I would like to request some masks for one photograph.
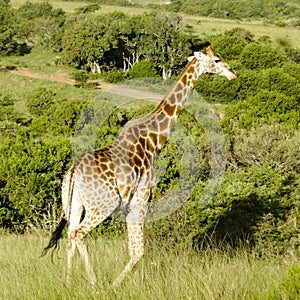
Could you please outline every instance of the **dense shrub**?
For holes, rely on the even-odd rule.
[[[240,102],[227,108],[225,119],[222,121],[225,126],[236,126],[249,129],[255,125],[264,123],[269,125],[279,123],[296,129],[299,128],[300,121],[299,110],[299,104],[295,97],[289,97],[277,91],[262,90],[254,96],[249,97],[246,101]]]
[[[38,88],[37,90],[32,93],[34,94],[29,95],[27,101],[27,106],[30,113],[36,116],[43,115],[50,107],[54,102],[54,99],[55,95],[52,91],[48,90],[45,88]]]
[[[0,121],[15,121],[16,119],[16,113],[14,105],[14,102],[10,97],[3,95],[0,94]]]
[[[1,208],[0,212],[1,218],[0,226],[4,229],[13,232],[23,232],[35,228],[43,228],[51,225],[56,219],[60,213],[61,207],[60,191],[62,178],[71,161],[72,149],[69,137],[74,131],[78,119],[87,102],[83,101],[68,101],[57,98],[55,92],[44,88],[40,88],[27,97],[27,107],[32,114],[32,118],[27,126],[8,127],[9,131],[1,141],[0,146],[0,184],[1,188],[0,195]],[[10,99],[2,98],[2,109],[6,109],[13,103]]]
[[[115,70],[108,72],[104,72],[103,71],[102,76],[107,82],[112,83],[117,83],[121,82],[125,80],[127,75],[121,70],[119,70],[115,69]]]
[[[239,96],[238,92],[242,83],[239,81],[231,82],[226,79],[221,77],[208,74],[205,74],[200,77],[195,84],[195,90],[203,97],[205,101],[211,102],[224,103],[230,103],[234,101]]]
[[[291,62],[294,62],[298,64],[300,63],[300,49],[294,48],[289,48],[285,50],[288,58]]]
[[[269,300],[293,299],[298,299],[299,297],[300,285],[300,267],[299,263],[295,263],[290,266],[290,267],[287,272],[286,276],[282,281],[281,283],[275,286],[270,290],[266,291],[263,296],[264,299]]]
[[[253,41],[254,37],[250,32],[245,30],[241,28],[234,28],[234,29],[226,31],[221,35],[212,38],[212,42],[216,51],[219,51],[226,60],[230,60],[239,58],[240,55],[243,50],[247,45]]]
[[[286,173],[279,168],[260,167],[252,166],[246,172],[232,173],[227,173],[223,179],[223,183],[219,191],[212,201],[205,207],[201,207],[198,201],[194,201],[194,206],[187,208],[189,215],[193,216],[187,227],[190,227],[190,235],[193,240],[194,245],[198,247],[213,240],[217,243],[222,243],[226,242],[235,246],[240,246],[241,241],[257,246],[262,251],[266,250],[267,245],[274,245],[273,251],[282,253],[288,249],[295,252],[300,241],[297,239],[298,233],[298,229],[297,225],[287,222],[288,219],[297,217],[297,208],[299,204],[299,179],[294,175]]]
[[[284,60],[283,56],[273,48],[269,46],[260,45],[256,43],[250,43],[250,44],[246,46],[240,54],[240,61],[243,66],[247,68],[252,70],[268,68],[281,66]]]
[[[201,197],[205,184],[199,182],[189,201],[176,212],[154,223],[149,223],[147,227],[149,236],[160,241],[163,240],[171,247],[176,244],[192,244],[197,250],[204,247],[229,245],[233,247],[255,247],[261,254],[268,253],[283,253],[287,251],[297,255],[300,241],[298,237],[299,231],[298,227],[299,223],[298,207],[300,203],[299,184],[299,178],[294,174],[288,174],[279,168],[251,166],[247,171],[234,173],[226,172],[221,187],[209,203],[203,203]]]
[[[236,129],[234,135],[231,139],[229,148],[230,150],[230,163],[232,164],[232,168],[246,169],[254,165],[261,166],[278,167],[289,172],[300,173],[299,151],[298,146],[300,138],[300,132],[281,126],[277,124],[273,125],[260,125],[249,130],[243,129]]]
[[[23,232],[34,227],[40,228],[48,225],[46,223],[51,221],[56,218],[58,210],[55,209],[60,205],[60,188],[62,176],[70,159],[70,145],[67,138],[62,137],[56,137],[55,140],[42,141],[37,139],[31,140],[26,134],[14,140],[1,141],[0,182],[1,186],[0,197],[1,208],[0,213],[0,226],[4,229],[14,232]]]
[[[128,74],[130,79],[141,78],[155,77],[159,75],[155,69],[155,65],[153,62],[144,60],[139,62],[131,68]]]
[[[87,82],[89,78],[88,73],[86,71],[82,70],[76,70],[71,73],[71,77],[75,80],[75,85],[81,88],[85,86],[87,86]]]

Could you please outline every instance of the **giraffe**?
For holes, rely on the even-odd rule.
[[[57,246],[63,230],[68,222],[68,229],[66,246],[67,254],[67,281],[70,281],[72,260],[77,246],[85,265],[88,276],[92,286],[96,285],[96,276],[89,258],[85,242],[85,236],[94,228],[108,217],[115,211],[121,209],[125,212],[128,235],[128,247],[130,260],[113,284],[119,285],[144,254],[144,229],[147,211],[147,203],[153,192],[156,180],[153,165],[153,161],[165,142],[175,124],[198,77],[205,73],[211,73],[226,77],[229,81],[237,78],[236,74],[219,54],[213,52],[210,42],[204,44],[205,52],[196,52],[188,59],[188,63],[166,95],[152,112],[136,120],[130,121],[126,124],[120,134],[111,145],[105,148],[91,152],[87,152],[77,159],[65,174],[62,185],[62,199],[64,215],[56,229],[52,234],[49,244],[45,247],[42,255],[46,254],[49,249]],[[83,220],[80,219],[85,208],[85,214]]]

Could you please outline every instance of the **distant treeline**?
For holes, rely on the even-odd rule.
[[[213,1],[207,0],[171,0],[169,5],[166,6],[172,11],[177,12],[183,12],[191,14],[220,18],[264,20],[280,25],[300,26],[300,8],[299,1],[295,0],[264,0],[266,1],[256,0],[251,1],[245,0],[238,1],[232,0],[217,0]]]
[[[152,9],[163,10],[167,12],[178,12],[202,16],[233,19],[239,20],[243,19],[256,20],[265,20],[266,22],[275,24],[279,26],[300,26],[300,8],[299,1],[295,0],[264,0],[266,1],[256,0],[251,1],[245,0],[240,1],[230,0],[216,0],[212,2],[211,0],[172,0],[165,4],[168,1],[156,1],[152,4],[143,4],[143,1],[111,0],[89,0],[87,1],[99,4],[125,6],[148,7]]]

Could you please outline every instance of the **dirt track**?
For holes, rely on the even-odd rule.
[[[138,99],[146,99],[150,101],[157,102],[162,99],[162,95],[160,95],[143,91],[128,88],[123,86],[107,83],[100,79],[96,80],[93,80],[93,82],[96,82],[96,86],[102,90],[116,94],[131,97]],[[52,73],[47,74],[45,73],[38,73],[30,71],[26,69],[17,69],[13,70],[5,70],[13,74],[24,76],[32,78],[49,80],[54,81],[60,82],[72,85],[75,85],[75,80],[71,79],[67,72],[59,71]]]
[[[137,99],[145,99],[145,100],[157,103],[163,98],[163,95],[156,94],[139,90],[129,88],[125,86],[120,85],[116,85],[105,82],[100,79],[91,81],[96,82],[96,86],[100,89],[107,92]],[[43,73],[37,73],[24,69],[8,70],[3,70],[17,75],[24,76],[32,78],[49,80],[54,81],[60,82],[72,85],[75,85],[75,80],[71,79],[68,73],[63,71],[58,71],[54,73],[49,74]],[[215,116],[220,119],[224,118],[224,113],[223,109],[220,109],[219,104],[215,104],[213,108],[210,109],[211,113]]]

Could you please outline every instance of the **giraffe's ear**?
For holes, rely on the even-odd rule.
[[[211,45],[212,44],[208,41],[203,41],[205,42],[202,42],[198,44],[197,45],[197,49],[203,50],[207,48],[207,47]]]
[[[194,56],[197,60],[201,60],[202,58],[202,61],[205,55],[204,53],[200,52],[194,52]]]
[[[212,48],[211,44],[210,44],[206,46],[205,49],[206,54],[211,55],[211,56],[215,55],[215,54]]]
[[[205,54],[201,52],[194,52],[194,56],[192,56],[188,57],[188,59],[189,63],[192,59],[196,58],[198,60],[203,60],[205,56]]]

